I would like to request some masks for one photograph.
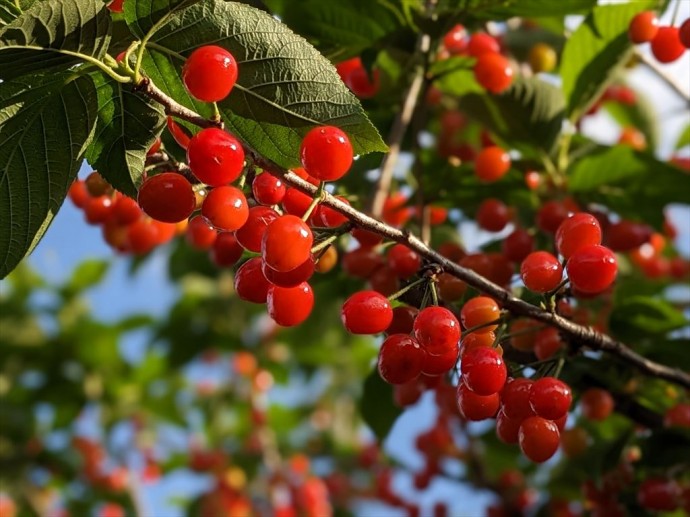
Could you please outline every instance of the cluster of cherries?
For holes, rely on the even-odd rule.
[[[637,44],[650,43],[651,51],[655,58],[661,63],[670,63],[679,59],[690,46],[690,19],[685,20],[680,27],[668,26],[661,26],[655,11],[645,11],[638,14],[631,20],[628,31],[630,42]]]

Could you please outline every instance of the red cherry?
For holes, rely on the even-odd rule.
[[[270,285],[266,302],[269,316],[277,323],[282,326],[287,327],[299,325],[307,319],[313,308],[314,302],[314,295],[311,286],[306,282],[294,287],[288,288]]]
[[[249,210],[246,198],[241,190],[229,185],[223,185],[212,189],[208,194],[204,200],[201,209],[202,215],[216,228],[221,230],[230,231],[238,230],[247,222]]]
[[[478,296],[467,301],[463,306],[461,310],[461,320],[464,328],[467,329],[481,325],[485,325],[473,332],[484,333],[494,331],[498,326],[497,324],[491,325],[486,324],[498,319],[500,315],[500,310],[497,303],[493,299],[483,296]]]
[[[424,308],[420,311],[414,323],[413,328],[415,337],[428,354],[442,355],[457,346],[461,334],[460,325],[456,317],[446,308],[434,306]]]
[[[627,220],[622,220],[608,226],[606,234],[606,244],[611,250],[619,252],[631,251],[650,241],[653,231],[649,226],[639,223]]]
[[[679,38],[681,42],[686,48],[690,48],[690,18],[687,18],[679,28]]]
[[[267,299],[268,291],[271,285],[265,277],[262,271],[262,262],[259,256],[248,260],[240,266],[235,274],[234,283],[236,293],[240,299],[254,303],[265,303]]]
[[[617,263],[615,255],[611,250],[603,246],[597,245],[592,245],[581,248],[570,257],[566,265],[569,279],[572,287],[585,294],[595,294],[600,293],[607,289],[615,280],[617,272]]]
[[[175,223],[185,220],[191,215],[196,206],[196,199],[190,182],[183,175],[173,172],[165,172],[150,177],[142,183],[138,195],[138,202],[143,211],[152,218],[162,222]]]
[[[561,264],[557,258],[548,252],[542,251],[537,251],[529,254],[523,261],[520,269],[521,277],[526,287],[533,292],[541,293],[545,293],[556,288],[561,281],[563,270]]]
[[[678,403],[666,411],[664,415],[664,427],[679,427],[690,428],[690,403]]]
[[[152,224],[152,220],[148,218],[143,218],[130,225],[127,229],[126,245],[129,250],[136,255],[142,255],[151,251],[158,244],[158,229]]]
[[[398,334],[409,334],[413,332],[413,328],[414,322],[419,312],[417,308],[409,306],[400,306],[393,309],[393,315],[392,320],[386,331],[387,335]]]
[[[286,272],[278,272],[273,269],[264,262],[262,262],[262,270],[267,280],[274,285],[282,287],[295,287],[309,280],[314,273],[315,269],[315,263],[313,258],[311,255],[308,260],[298,267]]]
[[[638,502],[643,508],[657,512],[673,512],[679,507],[680,490],[678,484],[673,480],[657,477],[653,477],[644,480],[639,487],[637,497]]]
[[[555,233],[562,222],[567,218],[570,213],[568,209],[562,202],[554,201],[548,201],[543,204],[537,212],[536,221],[537,226],[543,231],[551,234]]]
[[[396,244],[390,248],[387,256],[388,264],[391,270],[396,273],[398,277],[405,279],[417,273],[421,266],[422,262],[421,258],[416,252],[401,244]]]
[[[509,60],[500,54],[496,53],[487,53],[480,55],[474,67],[474,74],[475,78],[480,85],[492,93],[497,94],[501,93],[510,87],[512,83],[514,73]]]
[[[159,151],[162,144],[162,141],[160,137],[156,137],[156,138],[151,146],[147,152],[147,156],[151,156],[158,152]]]
[[[219,267],[232,267],[241,257],[244,250],[235,237],[234,233],[228,232],[220,232],[214,241],[210,251],[210,256],[213,262]]]
[[[122,13],[123,11],[123,6],[124,0],[112,0],[107,6],[110,11],[114,13]]]
[[[360,228],[355,228],[351,231],[351,235],[364,247],[371,247],[376,246],[382,242],[383,238],[382,236],[376,233]]]
[[[494,348],[480,347],[465,352],[461,359],[461,369],[463,381],[470,390],[480,395],[487,396],[500,391],[504,386],[507,376],[507,369],[502,357]]]
[[[472,35],[469,40],[467,50],[469,55],[478,58],[485,54],[495,54],[500,52],[500,45],[497,39],[488,34],[479,32]]]
[[[510,219],[510,212],[507,206],[500,200],[493,198],[486,198],[479,206],[476,216],[476,220],[479,227],[488,231],[499,232],[505,228]]]
[[[676,27],[664,26],[659,28],[657,33],[651,42],[651,50],[655,58],[662,63],[669,63],[677,60],[682,56],[686,49],[680,40],[679,29]]]
[[[239,141],[232,135],[218,128],[205,128],[198,133],[190,140],[187,150],[187,156],[188,164],[192,172],[201,182],[211,186],[221,186],[235,181],[240,175],[243,169],[245,156],[244,151]]]
[[[628,30],[628,34],[631,42],[638,44],[652,41],[658,32],[658,19],[656,15],[653,11],[643,11],[634,16],[630,23]]]
[[[429,376],[433,376],[442,375],[454,368],[457,362],[459,353],[459,347],[456,345],[448,350],[444,354],[438,355],[428,353],[425,355],[422,367],[422,374]]]
[[[204,217],[196,216],[189,220],[186,233],[187,242],[193,247],[200,250],[206,250],[210,248],[216,240],[218,233],[215,228],[208,223]]]
[[[310,256],[313,243],[313,235],[307,224],[298,217],[291,215],[285,215],[270,223],[266,229],[262,240],[261,253],[266,264],[278,272],[290,271],[303,264]]]
[[[502,252],[510,261],[519,263],[533,251],[534,247],[534,238],[525,230],[521,228],[516,228],[511,234],[506,237],[502,244]]]
[[[463,53],[466,50],[468,42],[467,32],[464,26],[460,24],[456,24],[443,38],[443,44],[446,49],[451,55],[455,55]]]
[[[280,217],[278,213],[270,207],[262,206],[254,206],[248,210],[248,215],[245,224],[237,230],[235,234],[238,242],[245,249],[257,253],[261,252],[261,245],[264,233],[269,224]]]
[[[360,58],[354,58],[357,66],[353,67],[343,79],[347,87],[358,97],[362,99],[366,99],[374,97],[380,88],[380,77],[379,70],[372,70],[371,75],[363,66]]]
[[[342,130],[333,126],[320,126],[309,131],[302,140],[300,151],[300,159],[305,170],[312,176],[322,181],[334,181],[346,174],[352,164],[353,156],[353,149],[348,137]]]
[[[286,187],[281,179],[267,172],[256,175],[252,183],[252,192],[255,199],[259,204],[270,206],[278,204],[283,200],[286,192]]]
[[[374,271],[383,265],[383,257],[373,249],[366,247],[359,247],[344,254],[342,262],[343,271],[349,276],[362,279],[366,279],[370,277]]]
[[[237,63],[232,54],[223,48],[212,45],[206,45],[198,48],[188,57],[182,70],[182,78],[186,88],[193,97],[204,102],[215,102],[223,100],[230,92],[236,83],[238,75]]]
[[[531,379],[523,378],[518,378],[514,379],[508,379],[501,394],[503,410],[507,417],[516,420],[521,421],[530,416],[534,416],[534,412],[530,403],[530,396],[532,387],[534,383]]]
[[[349,220],[346,216],[327,206],[319,205],[320,210],[319,213],[319,224],[329,228],[334,228],[346,223]],[[348,205],[350,204],[348,200],[342,196],[335,196],[335,198]]]
[[[475,159],[475,173],[478,178],[485,182],[494,182],[500,179],[508,172],[511,166],[511,160],[509,154],[499,147],[495,146],[483,148]]]
[[[369,287],[373,290],[385,296],[390,296],[400,290],[400,282],[398,277],[388,266],[384,265],[384,266],[377,268],[368,279]]]
[[[457,402],[460,412],[466,420],[475,421],[479,421],[494,417],[498,411],[500,403],[499,393],[496,393],[486,396],[479,395],[473,392],[463,382],[459,382],[457,390]]]
[[[563,346],[563,342],[559,332],[555,327],[548,327],[547,328],[540,330],[535,337],[534,348],[534,352],[538,360],[545,360],[555,355]]]
[[[498,438],[503,442],[507,444],[517,444],[519,440],[519,431],[522,421],[520,420],[512,419],[506,416],[504,411],[502,408],[498,413],[496,419],[496,433]]]
[[[562,222],[559,226],[556,232],[555,239],[556,246],[559,252],[564,258],[568,258],[579,249],[588,245],[596,245],[601,244],[602,234],[601,227],[597,219],[594,215],[587,213],[581,212],[573,215]]]
[[[125,225],[131,224],[138,220],[142,215],[142,211],[137,201],[127,196],[118,193],[115,198],[112,215],[114,219],[118,224]]]
[[[404,384],[413,380],[419,376],[424,359],[425,353],[418,342],[413,338],[408,335],[400,334],[393,334],[384,341],[379,352],[378,365],[378,370],[380,375],[383,380],[391,384]]]
[[[530,392],[530,404],[535,413],[543,418],[550,420],[556,420],[566,416],[572,402],[572,393],[569,386],[565,383],[553,377],[544,377],[534,382]]]
[[[377,334],[386,330],[390,325],[393,319],[393,310],[388,299],[384,296],[374,291],[360,291],[355,293],[346,300],[341,309],[341,319],[345,328],[351,333],[356,334]]]
[[[84,208],[84,215],[87,222],[93,225],[105,223],[111,217],[113,210],[113,206],[114,206],[112,197],[107,195],[104,195],[96,197],[92,197],[88,199]]]
[[[580,406],[583,416],[590,420],[601,421],[606,419],[610,415],[614,408],[615,404],[614,399],[608,391],[600,388],[588,388],[582,395],[580,399]]]
[[[540,463],[544,462],[553,456],[559,447],[560,441],[560,436],[559,431],[555,423],[538,416],[532,416],[524,420],[521,425],[519,431],[519,441],[520,449],[527,458],[536,463]]]
[[[75,180],[71,185],[68,192],[68,196],[74,205],[79,208],[84,208],[86,204],[91,197],[86,186],[85,182],[82,180]]]
[[[494,332],[483,333],[471,332],[463,335],[461,342],[461,355],[463,355],[474,348],[489,347],[493,346],[496,337]]]
[[[172,117],[168,116],[167,119],[167,124],[168,130],[173,138],[179,146],[185,150],[187,150],[191,139],[189,135],[176,123]]]

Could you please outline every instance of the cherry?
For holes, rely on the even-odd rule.
[[[561,447],[565,455],[570,458],[581,456],[588,449],[589,436],[586,430],[581,427],[575,427],[561,432]]]
[[[256,176],[252,183],[252,192],[255,199],[259,204],[271,206],[280,203],[284,198],[286,191],[286,187],[281,179],[267,172],[265,172]]]
[[[438,291],[440,296],[444,301],[453,302],[461,299],[467,291],[467,284],[449,273],[444,272],[437,277],[438,281]]]
[[[521,421],[530,416],[534,416],[534,411],[530,403],[530,395],[534,381],[526,378],[518,378],[514,379],[508,379],[501,393],[502,407],[503,412],[511,419]]]
[[[241,257],[244,250],[235,237],[234,233],[228,232],[221,232],[216,237],[210,250],[210,257],[215,264],[220,267],[232,267]]]
[[[196,199],[190,182],[183,175],[173,172],[164,172],[148,178],[141,185],[138,195],[138,202],[143,211],[152,218],[163,222],[176,223],[187,219],[192,213],[196,206]]]
[[[582,395],[580,399],[580,406],[583,416],[589,420],[600,421],[605,420],[610,415],[614,408],[615,403],[613,398],[608,391],[600,388],[588,388]]]
[[[325,227],[334,228],[344,224],[349,220],[346,216],[327,206],[319,205],[319,223]],[[343,196],[335,196],[335,198],[348,205],[351,203]]]
[[[383,238],[382,236],[376,233],[357,227],[359,228],[354,228],[351,232],[351,234],[362,246],[367,247],[371,247],[376,246],[382,242]]]
[[[532,416],[525,419],[522,423],[519,430],[519,441],[520,449],[527,458],[536,463],[540,463],[544,462],[553,456],[559,447],[560,441],[559,431],[555,423],[551,421],[538,416]]]
[[[556,246],[560,254],[567,259],[580,248],[590,245],[596,245],[601,244],[602,234],[601,227],[597,219],[594,215],[587,213],[582,212],[574,214],[570,217],[564,220],[559,226],[556,232],[555,239]]]
[[[446,49],[452,55],[462,54],[466,50],[468,42],[467,32],[464,26],[460,24],[456,24],[453,28],[444,35],[443,44]]]
[[[356,334],[377,334],[383,332],[391,325],[393,318],[393,310],[389,301],[385,296],[373,291],[359,291],[348,298],[343,305],[341,311],[341,319],[345,328],[351,333]]]
[[[496,54],[500,52],[500,45],[497,39],[487,33],[478,32],[471,36],[467,45],[467,51],[469,55],[478,58],[485,54]]]
[[[248,214],[247,219],[243,226],[236,230],[235,235],[239,244],[245,249],[256,253],[260,253],[263,236],[269,224],[280,217],[278,213],[270,207],[262,206],[254,206],[248,210]]]
[[[291,215],[285,215],[270,223],[267,227],[263,236],[261,250],[262,256],[267,265],[279,272],[284,272],[292,270],[304,263],[310,256],[313,243],[313,235],[307,224],[298,217]]]
[[[298,325],[302,323],[307,319],[313,308],[314,302],[314,295],[311,287],[306,281],[295,287],[281,287],[273,285],[269,287],[267,298],[266,302],[269,316],[278,324],[285,327],[289,327]]]
[[[348,275],[356,278],[365,279],[369,278],[374,271],[383,265],[383,257],[373,249],[368,247],[360,247],[345,253],[341,264],[344,272]]]
[[[391,270],[397,274],[400,278],[404,279],[416,274],[422,264],[421,258],[417,253],[406,246],[401,244],[396,244],[390,248],[387,256],[388,264]]]
[[[507,376],[507,369],[504,361],[500,354],[492,348],[484,347],[479,347],[466,351],[461,358],[461,370],[464,384],[472,391],[480,395],[487,396],[500,391],[504,386]]]
[[[529,352],[534,350],[536,334],[540,323],[530,318],[519,318],[510,323],[510,337],[509,342],[512,348],[522,351]]]
[[[480,228],[494,232],[501,232],[506,226],[510,219],[510,212],[507,206],[500,200],[493,198],[486,198],[479,206],[476,216],[476,220]]]
[[[89,174],[85,180],[85,184],[90,196],[95,197],[112,194],[113,190],[109,183],[97,172],[95,171]]]
[[[218,232],[201,216],[196,216],[189,220],[186,234],[187,242],[193,247],[200,250],[206,250],[210,248],[216,240]]]
[[[463,355],[471,349],[483,347],[491,347],[494,343],[496,337],[494,332],[479,333],[475,332],[464,334],[461,341],[461,355]]]
[[[239,298],[246,301],[254,303],[265,303],[267,299],[269,289],[271,285],[265,277],[262,270],[262,262],[259,256],[248,260],[239,267],[235,274],[234,282],[235,290]]]
[[[125,225],[131,224],[138,220],[142,215],[142,211],[137,201],[127,196],[118,193],[115,197],[114,205],[112,211],[113,218],[118,224]]]
[[[652,53],[657,60],[662,63],[669,63],[677,60],[682,56],[686,49],[680,40],[679,29],[676,27],[666,26],[658,27],[658,31],[651,42],[651,49]]]
[[[636,150],[641,151],[646,149],[647,145],[646,138],[642,132],[637,129],[633,127],[624,127],[621,131],[618,142],[619,144],[628,146]]]
[[[502,408],[498,413],[496,419],[496,433],[498,438],[503,442],[507,444],[517,444],[519,440],[519,431],[522,421],[523,420],[519,420],[508,418]]]
[[[597,245],[592,245],[581,248],[570,257],[566,265],[569,279],[572,287],[585,294],[597,294],[602,292],[608,288],[615,280],[617,272],[617,262],[614,253],[609,249],[603,246]]]
[[[570,212],[563,202],[555,201],[548,201],[539,208],[536,217],[536,223],[539,228],[546,233],[552,234],[556,232],[561,223],[567,218]]]
[[[619,252],[630,251],[639,247],[643,244],[649,242],[652,235],[653,231],[649,226],[631,221],[627,220],[622,220],[608,226],[606,236],[606,244],[611,250]]]
[[[679,427],[690,428],[690,403],[678,403],[666,411],[664,415],[664,427]]]
[[[125,252],[129,251],[128,232],[130,224],[125,225],[119,224],[113,217],[112,219],[107,220],[102,227],[102,234],[105,241],[108,244],[114,249],[121,252]]]
[[[564,346],[559,331],[553,327],[547,327],[547,328],[540,330],[535,337],[534,348],[534,352],[538,360],[545,360],[553,356]]]
[[[557,54],[553,47],[544,43],[536,43],[530,50],[528,56],[528,61],[534,73],[549,72],[553,71],[555,69],[557,62]]]
[[[473,70],[476,81],[483,87],[492,93],[497,94],[501,93],[510,87],[512,83],[514,73],[509,60],[500,54],[496,53],[485,53],[479,56]]]
[[[681,42],[686,48],[690,48],[690,18],[687,18],[679,28],[679,38]]]
[[[445,308],[436,306],[430,306],[421,310],[415,320],[413,328],[415,337],[427,353],[438,355],[444,354],[449,350],[454,348],[460,340],[461,331],[459,322],[452,312]]]
[[[652,511],[673,512],[678,508],[680,492],[678,485],[675,481],[659,477],[653,477],[644,480],[640,485],[638,489],[637,499],[639,504],[644,508]]]
[[[658,25],[659,21],[656,15],[653,11],[643,11],[634,16],[631,21],[628,29],[628,33],[631,43],[639,44],[652,41],[657,34],[659,28]]]
[[[371,76],[362,63],[361,58],[356,57],[340,63],[335,67],[341,78],[348,88],[358,97],[363,99],[367,99],[375,96],[379,89],[380,85],[379,70],[373,70]]]
[[[550,253],[543,251],[537,251],[529,254],[523,261],[520,268],[521,277],[523,282],[528,289],[534,292],[541,293],[545,293],[556,288],[562,279],[563,269],[558,259]]]
[[[478,178],[485,182],[495,182],[504,176],[509,170],[511,166],[511,160],[509,154],[499,147],[495,146],[483,148],[475,159],[475,173]]]
[[[315,270],[315,265],[313,257],[310,256],[303,264],[287,272],[278,272],[273,269],[264,262],[262,262],[262,270],[267,280],[273,284],[282,287],[295,287],[308,280],[312,277]]]
[[[494,331],[498,326],[497,324],[487,325],[489,323],[494,321],[500,317],[500,310],[498,304],[491,298],[484,296],[478,296],[467,301],[463,306],[461,310],[461,320],[464,328],[467,329],[483,325],[481,328],[477,328],[474,332],[483,333]]]
[[[459,348],[457,344],[455,346],[447,350],[444,354],[438,355],[428,353],[425,355],[422,367],[422,374],[429,376],[434,376],[441,375],[447,372],[455,366],[457,362],[459,353]]]
[[[353,149],[348,137],[342,130],[333,126],[320,126],[312,129],[303,138],[300,149],[300,160],[305,170],[312,176],[322,181],[335,181],[347,173],[353,161]]]
[[[91,196],[88,190],[84,181],[76,179],[70,186],[68,192],[68,196],[74,205],[79,208],[84,208]]]
[[[235,181],[240,175],[244,166],[245,154],[240,142],[233,136],[219,128],[205,128],[191,138],[187,150],[187,156],[188,164],[194,176],[204,183],[210,186],[221,186]]]
[[[189,93],[198,100],[206,102],[215,102],[220,101],[227,97],[237,81],[238,73],[237,63],[232,54],[223,48],[213,45],[198,47],[187,59],[182,70],[182,79]]]
[[[419,312],[418,308],[404,305],[393,309],[393,315],[392,320],[386,331],[387,335],[398,334],[409,334],[413,332],[413,328],[414,322]]]
[[[122,13],[123,11],[123,6],[124,0],[112,0],[107,6],[110,11],[116,13]]]
[[[151,156],[155,154],[159,151],[162,144],[162,141],[160,137],[156,137],[153,144],[151,146],[148,150],[147,152],[147,156]]]
[[[498,392],[487,396],[482,396],[471,391],[462,381],[458,384],[457,391],[457,402],[460,412],[466,420],[475,421],[479,421],[494,417],[499,410],[500,400]]]
[[[187,150],[191,139],[187,133],[176,123],[172,117],[168,116],[167,119],[167,127],[169,132],[173,138],[176,142],[182,149]]]
[[[569,386],[563,382],[553,377],[544,377],[534,382],[530,392],[530,404],[532,408],[537,415],[549,420],[556,420],[566,415],[572,402],[572,393]]]
[[[127,229],[126,242],[127,248],[133,253],[137,255],[142,255],[151,251],[158,244],[158,230],[149,218],[143,218],[130,225]]]
[[[393,226],[400,227],[404,225],[409,220],[412,215],[413,211],[412,207],[405,206],[408,200],[407,196],[399,192],[397,192],[389,196],[384,202],[382,215],[382,219],[387,223]]]
[[[88,198],[84,208],[84,215],[87,222],[92,225],[105,223],[111,217],[113,210],[113,200],[110,196],[102,195],[101,196]]]
[[[413,380],[419,376],[424,359],[425,352],[417,341],[409,335],[401,334],[393,334],[387,338],[383,343],[380,350],[378,360],[378,370],[380,375],[383,380],[391,384],[404,384]]]
[[[529,190],[536,190],[542,182],[541,176],[538,171],[527,171],[524,176],[525,184]]]
[[[237,230],[243,226],[248,220],[249,209],[246,198],[241,190],[229,185],[223,185],[212,189],[208,194],[202,203],[201,213],[215,228],[226,231],[232,231]]]
[[[521,228],[516,228],[513,232],[506,237],[502,243],[502,252],[510,261],[518,263],[520,262],[532,252],[534,248],[534,238],[525,230]]]

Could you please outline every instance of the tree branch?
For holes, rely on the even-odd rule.
[[[635,54],[638,59],[648,68],[653,72],[672,89],[684,100],[686,104],[690,105],[690,92],[687,91],[684,85],[679,82],[665,71],[659,63],[642,52],[637,51]]]
[[[446,271],[464,281],[472,287],[494,298],[504,308],[514,314],[531,318],[543,322],[559,329],[562,333],[570,338],[574,346],[604,351],[620,358],[645,373],[677,384],[690,389],[690,374],[678,369],[654,362],[637,353],[622,343],[592,329],[579,325],[556,314],[543,310],[516,297],[506,290],[471,270],[460,266],[444,257],[407,230],[395,228],[363,213],[324,191],[322,204],[331,208],[346,216],[354,224],[391,240],[405,245],[416,252],[425,259],[439,265]],[[139,90],[162,104],[170,114],[204,127],[218,127],[219,124],[209,120],[181,105],[168,96],[147,79]],[[246,154],[252,157],[255,164],[280,176],[291,186],[312,196],[316,195],[317,187],[271,161],[263,157],[244,142]]]

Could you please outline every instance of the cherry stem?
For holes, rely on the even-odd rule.
[[[324,196],[325,188],[325,182],[321,181],[319,184],[317,191],[314,195],[314,197],[311,202],[307,209],[301,219],[306,222],[309,218],[316,207],[322,200]]]
[[[343,234],[337,233],[339,234],[334,234],[321,241],[313,247],[312,246],[311,253],[313,254],[325,249]]]
[[[678,18],[680,5],[681,4],[681,0],[676,0],[676,2],[673,13],[672,18],[670,25],[675,27]]]
[[[430,289],[432,300],[433,305],[437,306],[439,305],[439,301],[436,284],[436,281],[432,278],[430,281]]]
[[[487,327],[495,325],[498,325],[504,321],[504,317],[502,316],[494,320],[470,327],[464,330],[462,334],[468,334]]]
[[[518,372],[523,370],[526,368],[533,368],[541,366],[545,364],[551,363],[555,362],[558,358],[552,357],[546,359],[533,362],[516,366],[516,367],[511,368],[511,372]]]
[[[425,278],[420,278],[402,288],[396,292],[387,297],[389,301],[394,301],[407,292],[418,285],[428,280]]]

